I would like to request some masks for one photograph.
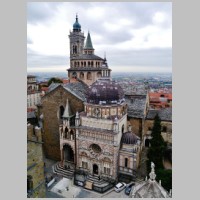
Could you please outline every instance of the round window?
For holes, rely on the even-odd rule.
[[[99,153],[101,152],[101,150],[100,146],[96,144],[93,144],[89,147],[94,151],[92,152]]]

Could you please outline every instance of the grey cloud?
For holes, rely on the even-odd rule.
[[[32,68],[35,67],[45,67],[61,65],[66,65],[66,68],[69,64],[69,58],[66,56],[60,56],[54,55],[50,56],[38,54],[37,53],[33,51],[28,48],[27,51],[27,66]]]
[[[143,50],[139,50],[129,51],[130,50],[123,51],[119,51],[115,50],[111,52],[108,51],[107,54],[107,59],[110,66],[120,65],[118,64],[121,63],[121,65],[128,66],[152,66],[167,67],[171,67],[172,65],[172,49],[170,48],[154,48],[152,49]]]
[[[31,2],[27,3],[27,23],[31,23],[34,24],[42,22],[40,21],[51,20],[49,19],[56,15],[57,10],[58,6],[62,4],[61,2],[50,2],[52,3],[44,2]]]
[[[114,44],[132,39],[131,38],[130,30],[144,27],[153,23],[152,18],[157,11],[166,13],[168,17],[166,22],[161,25],[163,29],[171,27],[171,22],[172,8],[171,3],[153,2],[155,3],[149,2],[106,2],[102,3],[98,2],[83,2],[51,3],[38,3],[28,3],[27,17],[28,23],[38,23],[50,20],[57,15],[60,5],[64,6],[66,10],[66,21],[70,22],[72,27],[75,20],[75,14],[78,13],[79,20],[86,37],[88,29],[90,32],[94,47],[99,44]],[[125,66],[131,66],[135,65],[140,66],[151,66],[172,67],[172,48],[155,48],[153,49],[130,51],[129,50],[123,51],[112,50],[106,49],[108,62],[110,66],[114,66],[120,63]],[[27,62],[29,67],[34,67],[57,65],[69,65],[69,58],[64,56],[49,56],[39,55],[35,52],[28,51],[28,57]],[[129,19],[135,22],[134,25],[128,26],[125,28],[121,28],[113,34],[102,25],[106,21],[110,23],[117,24],[121,18]],[[105,15],[100,18],[93,19],[93,16],[88,16],[86,11],[93,8],[93,6],[98,6],[106,10]],[[96,33],[104,37],[97,43],[93,41],[93,36]],[[31,39],[27,38],[27,43],[31,43]]]
[[[120,30],[114,33],[115,34],[107,33],[102,33],[104,36],[102,40],[94,43],[93,41],[93,44],[94,46],[100,44],[114,44],[124,42],[132,39],[133,38],[132,34],[128,32],[124,32],[123,30]],[[93,35],[91,32],[91,40]]]

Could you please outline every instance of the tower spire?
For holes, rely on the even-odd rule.
[[[90,34],[89,30],[88,33],[85,46],[84,49],[89,49],[93,50],[94,49],[92,43],[90,35]]]
[[[63,118],[69,118],[73,116],[71,110],[68,99],[67,98],[65,110],[64,111]]]

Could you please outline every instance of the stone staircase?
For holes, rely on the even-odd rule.
[[[102,185],[102,187],[108,184],[108,182],[107,182],[102,179],[99,180],[98,176],[95,175],[91,176],[93,175],[88,175],[87,177],[87,181],[93,182],[94,185],[101,187]]]
[[[66,178],[72,179],[74,175],[74,169],[64,169],[61,165],[60,163],[57,163],[51,167],[53,168],[53,173],[60,175]]]

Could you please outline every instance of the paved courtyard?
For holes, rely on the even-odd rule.
[[[110,189],[110,190],[103,194],[93,191],[85,189],[86,188],[79,187],[73,184],[73,180],[69,179],[53,174],[52,169],[52,165],[53,165],[57,162],[46,159],[45,160],[45,174],[46,176],[50,176],[52,175],[56,178],[56,182],[53,183],[46,191],[46,197],[49,198],[129,198],[127,197],[129,196],[125,195],[124,190],[118,193],[114,191],[114,188]]]
[[[115,189],[112,189],[107,192],[103,194],[80,187],[73,185],[73,184],[72,180],[65,178],[64,178],[53,184],[54,185],[50,187],[47,192],[47,198],[129,198],[127,197],[129,196],[125,195],[124,190],[118,193],[113,190]]]

